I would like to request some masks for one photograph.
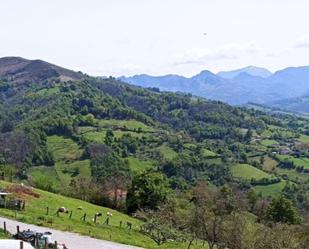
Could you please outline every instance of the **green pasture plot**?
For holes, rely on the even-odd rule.
[[[133,120],[119,120],[111,119],[109,120],[99,120],[99,126],[107,128],[111,128],[118,129],[120,128],[123,129],[125,128],[131,130],[136,130],[141,129],[142,132],[153,132],[154,130],[153,128],[139,121]]]
[[[279,195],[283,192],[282,191],[286,185],[287,181],[283,180],[280,181],[280,182],[272,184],[266,185],[258,185],[253,188],[256,192],[256,193],[260,194],[264,197],[271,196],[269,197],[274,197]]]
[[[150,169],[154,167],[155,162],[150,160],[142,160],[138,158],[134,157],[127,157],[126,159],[128,160],[130,168],[133,172],[138,173],[139,173],[148,169]]]
[[[72,139],[59,136],[51,136],[47,138],[48,145],[48,149],[53,153],[55,160],[55,169],[58,177],[63,184],[69,184],[72,179],[81,176],[86,177],[90,177],[91,172],[90,167],[90,160],[80,160],[83,153],[83,149],[75,142]]]
[[[29,196],[26,199],[26,207],[24,211],[17,212],[16,219],[22,222],[48,227],[65,231],[69,231],[96,238],[105,240],[109,240],[120,243],[137,246],[150,249],[186,249],[189,244],[185,243],[169,242],[161,246],[158,246],[148,237],[139,232],[142,222],[118,211],[88,203],[84,201],[63,196],[36,189],[32,190],[39,195],[39,197]],[[15,211],[7,209],[0,208],[0,216],[15,219]],[[56,212],[60,206],[68,209],[70,213],[60,213],[58,218]],[[107,212],[111,212],[113,214],[109,221],[109,225],[103,224],[107,217]],[[95,213],[99,212],[102,213],[102,217],[98,217],[96,223],[93,221]],[[0,180],[0,187],[3,188],[11,184]],[[132,223],[132,228],[131,230],[126,226],[127,222]],[[84,222],[82,218],[86,213],[86,218]],[[196,249],[201,247],[195,246],[191,249]],[[73,215],[70,217],[71,210]],[[47,207],[49,208],[47,215]]]
[[[287,155],[277,155],[276,157],[281,161],[287,160],[289,161],[293,161],[295,166],[298,167],[296,166],[304,167],[304,169],[309,169],[309,158],[297,158]]]
[[[157,148],[166,160],[171,160],[175,159],[178,155],[177,152],[176,152],[170,147],[166,145],[163,145]]]
[[[75,160],[80,158],[83,152],[83,150],[76,142],[69,138],[65,138],[61,136],[59,136],[53,135],[55,136],[50,136],[47,138],[47,142],[48,148],[53,154],[55,161],[63,160],[66,161],[71,160]]]
[[[192,150],[196,149],[197,145],[195,144],[190,143],[186,143],[184,144],[183,145],[183,146],[185,149]]]
[[[248,164],[237,164],[233,166],[232,165],[231,171],[233,176],[237,178],[240,178],[248,180],[254,179],[256,180],[260,180],[264,178],[266,178],[270,179],[271,177],[272,176],[267,173]]]
[[[299,139],[297,139],[301,142],[305,143],[309,143],[309,136],[307,135],[301,135]]]
[[[265,139],[261,141],[261,145],[268,147],[275,146],[273,145],[277,144],[279,143],[275,140],[267,139]]]
[[[278,163],[277,161],[272,158],[267,156],[268,157],[264,157],[264,160],[263,169],[267,171],[271,171],[277,167]]]
[[[215,157],[218,155],[216,153],[210,150],[206,149],[203,148],[202,151],[202,155],[205,157]]]
[[[289,169],[279,168],[280,167],[276,168],[276,173],[281,176],[287,176],[289,180],[290,180],[294,182],[300,183],[309,180],[309,174],[307,173],[302,173],[298,172],[294,169]]]

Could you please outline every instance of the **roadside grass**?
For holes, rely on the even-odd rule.
[[[256,191],[256,193],[260,194],[264,197],[275,197],[281,194],[283,189],[286,185],[287,181],[283,180],[280,181],[280,182],[272,184],[266,185],[258,185],[252,188]]]
[[[36,189],[32,190],[39,194],[39,198],[28,196],[26,199],[26,207],[24,211],[17,212],[16,219],[19,221],[32,224],[48,227],[60,230],[73,232],[100,239],[109,240],[120,243],[138,246],[151,249],[157,249],[161,248],[166,249],[185,249],[188,245],[184,243],[169,242],[161,246],[158,246],[148,237],[139,232],[139,229],[142,224],[142,222],[123,213],[76,199],[70,198]],[[7,209],[0,208],[0,215],[8,218],[15,219],[15,211]],[[73,212],[70,220],[69,214],[60,213],[58,218],[55,211],[60,207],[65,207]],[[107,217],[107,212],[112,212],[113,215],[108,226],[103,224]],[[93,218],[98,211],[104,215],[98,218],[96,223],[94,223]],[[0,187],[3,188],[11,183],[0,181]],[[132,230],[128,229],[126,226],[126,222],[132,222]],[[86,221],[84,221],[80,218],[86,213]],[[46,207],[49,207],[49,215],[46,214]],[[194,245],[194,249],[200,248],[200,245]],[[122,226],[120,228],[120,222],[122,222]],[[82,207],[82,210],[77,208]]]
[[[138,158],[134,157],[127,157],[126,159],[128,160],[130,168],[134,173],[140,173],[148,169],[150,169],[154,167],[155,162],[150,160],[142,160]]]
[[[248,180],[254,179],[256,180],[260,180],[264,178],[272,178],[270,177],[272,176],[267,173],[248,164],[237,164],[233,166],[232,166],[231,170],[232,174],[234,177],[243,179]]]
[[[0,239],[12,239],[12,237],[10,235],[5,233],[3,229],[0,229]]]

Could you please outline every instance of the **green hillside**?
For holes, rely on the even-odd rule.
[[[53,226],[86,234],[91,230],[93,236],[125,243],[143,246],[147,248],[156,248],[154,240],[164,243],[161,248],[184,248],[189,245],[178,242],[198,236],[193,245],[206,241],[203,232],[193,234],[194,226],[188,229],[193,224],[199,224],[198,211],[204,210],[196,200],[211,198],[211,202],[234,198],[233,191],[240,191],[246,204],[250,195],[250,206],[244,211],[264,221],[273,217],[260,217],[258,203],[269,203],[276,198],[282,196],[295,205],[295,209],[306,210],[309,206],[308,182],[307,177],[309,173],[308,132],[309,128],[307,119],[281,113],[273,114],[257,110],[231,106],[221,102],[208,100],[183,93],[161,92],[157,89],[144,89],[126,84],[112,77],[100,78],[58,69],[60,75],[37,75],[38,71],[25,68],[26,79],[16,82],[11,76],[0,78],[0,172],[7,181],[18,182],[39,189],[40,198],[29,198],[27,210],[18,214],[19,219],[33,223],[40,222],[45,225],[51,218]],[[74,218],[70,219],[66,216],[42,218],[47,204],[52,209],[65,205],[74,212]],[[109,209],[116,210],[110,226],[92,223],[90,218],[99,208],[105,214]],[[132,221],[135,227],[145,223],[141,232],[136,229],[129,231],[118,226],[121,219]],[[90,217],[84,224],[75,215],[80,216],[83,212],[76,210],[79,205],[85,206]],[[0,208],[0,213],[12,217],[13,212]],[[47,70],[51,64],[36,62]],[[62,80],[64,76],[70,75],[70,80]],[[216,214],[210,211],[211,218]],[[195,218],[194,222],[187,218]]]

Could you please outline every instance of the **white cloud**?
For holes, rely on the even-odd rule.
[[[294,44],[294,47],[297,48],[309,48],[309,34],[304,35],[302,36],[297,39],[296,40]]]
[[[201,64],[207,61],[228,60],[234,60],[239,58],[245,55],[251,55],[259,53],[263,51],[263,50],[257,43],[253,41],[254,42],[250,42],[242,44],[234,43],[221,45],[221,46],[212,50],[203,48],[193,48],[186,51],[182,53],[180,53],[175,56],[176,60],[176,64]]]

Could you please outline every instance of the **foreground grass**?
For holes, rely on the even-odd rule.
[[[0,239],[11,239],[11,236],[8,234],[4,233],[4,230],[2,229],[0,229]]]
[[[58,195],[40,190],[34,189],[34,192],[38,193],[40,197],[27,196],[26,201],[26,209],[17,213],[16,219],[22,222],[29,223],[65,231],[70,231],[100,239],[109,240],[120,243],[138,246],[151,249],[156,249],[160,248],[167,249],[183,249],[187,247],[186,244],[171,242],[165,244],[158,247],[151,239],[139,232],[139,229],[142,224],[142,222],[122,213],[110,209],[95,205],[79,200]],[[9,218],[15,219],[15,211],[0,208],[0,215]],[[69,214],[60,213],[59,218],[56,214],[56,210],[63,206],[73,212],[71,218],[69,218]],[[103,223],[106,219],[108,210],[113,213],[109,225],[104,225]],[[104,215],[98,218],[96,223],[93,222],[93,217],[98,211]],[[0,188],[3,188],[11,184],[0,180]],[[126,226],[126,222],[130,222],[133,226],[131,231]],[[86,221],[84,221],[80,218],[86,213]],[[46,207],[49,207],[49,215],[46,214]],[[200,246],[192,247],[193,248],[200,248]],[[82,206],[82,210],[77,209]],[[120,228],[120,222],[122,222],[122,226]]]

